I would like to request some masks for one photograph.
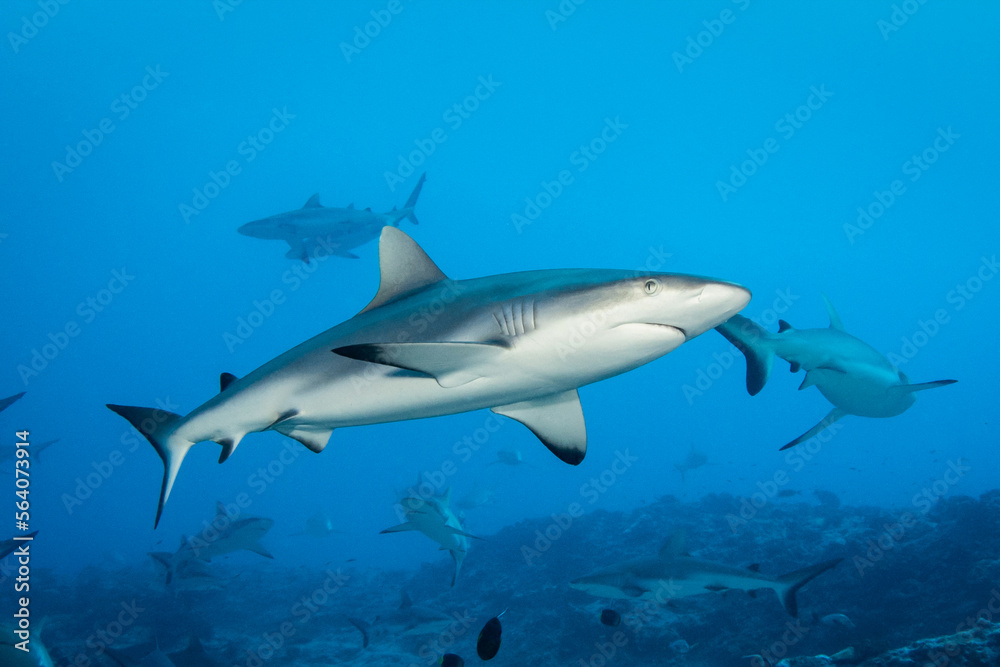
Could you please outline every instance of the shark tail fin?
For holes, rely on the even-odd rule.
[[[772,341],[775,336],[751,320],[741,315],[736,315],[715,329],[720,333],[745,355],[747,367],[746,384],[749,395],[756,395],[766,384],[772,367],[775,354]]]
[[[158,523],[182,462],[193,443],[173,436],[174,429],[181,416],[167,411],[154,408],[146,408],[108,404],[107,407],[127,420],[150,442],[164,463],[164,473],[154,525],[154,530]]]
[[[801,587],[815,578],[839,564],[844,558],[835,558],[812,566],[800,569],[778,577],[776,581],[778,585],[776,589],[784,607],[791,616],[797,617],[798,610],[796,594]]]
[[[366,622],[355,617],[348,617],[348,621],[362,634],[363,648],[367,648],[370,642],[370,634],[369,636],[370,625]]]
[[[415,215],[414,210],[415,206],[423,185],[426,179],[426,175],[424,172],[421,176],[417,184],[404,205],[404,210],[408,211],[408,213],[405,217],[414,225],[418,225],[419,223]]]

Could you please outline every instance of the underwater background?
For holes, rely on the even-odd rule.
[[[448,648],[473,664],[479,627],[504,608],[504,644],[493,665],[742,664],[784,640],[778,659],[866,645],[870,654],[947,634],[1000,596],[996,331],[1000,328],[997,198],[1000,6],[992,2],[556,2],[316,2],[8,0],[0,5],[3,128],[0,233],[4,365],[0,396],[27,394],[0,414],[3,447],[13,449],[16,430],[55,444],[31,462],[32,617],[57,664],[114,664],[94,639],[132,602],[143,608],[112,643],[125,653],[155,643],[174,653],[196,636],[215,665],[438,664],[433,639],[378,637],[366,648],[348,616],[372,620],[407,592],[419,604],[475,618]],[[236,233],[246,222],[300,207],[316,192],[325,206],[400,208],[424,172],[415,225],[400,223],[449,277],[466,278],[537,269],[588,267],[689,273],[738,282],[755,295],[744,314],[776,332],[779,318],[801,328],[827,327],[826,294],[851,333],[877,348],[915,382],[957,378],[956,385],[919,394],[915,406],[891,420],[846,417],[833,437],[780,453],[778,448],[823,418],[830,403],[778,363],[764,392],[747,396],[743,356],[711,330],[656,362],[580,390],[590,449],[578,468],[557,461],[522,425],[486,412],[337,430],[319,456],[277,433],[251,434],[223,467],[213,445],[191,449],[157,530],[152,529],[163,466],[152,448],[104,404],[153,405],[185,414],[217,393],[222,371],[240,376],[360,311],[378,288],[377,242],[307,264],[284,257],[285,245]],[[653,553],[681,527],[696,556],[778,574],[840,556],[844,563],[800,592],[801,617],[816,630],[788,646],[788,618],[771,593],[698,596],[662,610],[610,655],[600,652],[616,631],[597,621],[604,606],[635,614],[636,604],[603,602],[567,587],[570,580],[615,562]],[[274,561],[243,550],[212,561],[217,587],[172,591],[147,552],[174,550],[243,492],[253,500],[246,513],[276,522],[263,540]],[[417,477],[468,502],[463,528],[476,536],[454,589],[451,559],[420,534],[379,535],[400,520],[393,506]],[[290,610],[333,572],[345,581],[305,622]],[[585,511],[543,549],[537,539],[575,502]],[[14,459],[0,460],[0,503],[15,503]],[[13,559],[4,560],[0,603],[16,608]],[[906,515],[915,521],[872,557],[871,545]],[[287,620],[296,630],[263,658],[258,648]],[[853,630],[812,621],[835,612],[852,618]],[[329,518],[329,535],[308,534],[309,519]],[[498,452],[519,452],[519,465],[497,464]],[[16,533],[12,515],[0,539]]]

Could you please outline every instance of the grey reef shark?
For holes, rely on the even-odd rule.
[[[775,591],[787,612],[794,617],[798,614],[796,592],[810,581],[840,563],[842,558],[833,559],[776,577],[760,573],[758,565],[741,568],[695,558],[684,552],[684,532],[678,532],[671,537],[656,555],[629,560],[592,573],[571,582],[570,587],[598,597],[616,599],[651,600],[664,603],[670,600],[701,594],[729,590],[742,590],[752,594],[758,589],[771,589]]]
[[[539,270],[463,280],[450,280],[409,236],[392,225],[382,228],[379,248],[380,286],[373,300],[355,316],[284,353],[242,378],[223,373],[220,392],[185,416],[153,408],[107,405],[145,435],[165,464],[156,517],[158,523],[185,455],[194,444],[211,440],[221,446],[220,463],[229,458],[247,433],[273,430],[294,439],[316,453],[325,449],[333,429],[448,415],[487,408],[525,424],[560,460],[575,465],[583,461],[587,445],[586,428],[577,389],[647,364],[729,319],[748,304],[751,292],[735,284],[689,275],[595,269]]]
[[[367,648],[371,642],[374,634],[377,636],[386,635],[396,638],[401,637],[417,637],[425,635],[440,634],[452,627],[462,616],[452,616],[434,609],[414,605],[404,590],[401,594],[401,602],[398,608],[379,615],[372,624],[355,617],[348,617],[348,621],[362,633],[363,647]]]
[[[469,538],[481,539],[464,531],[458,516],[451,510],[451,487],[440,496],[404,498],[399,502],[408,521],[383,530],[380,534],[414,531],[421,533],[440,545],[441,550],[448,550],[456,564],[450,586],[454,586],[469,547]]]
[[[300,259],[307,264],[321,249],[329,254],[352,259],[359,258],[349,250],[365,244],[378,237],[382,228],[386,226],[398,227],[402,219],[407,219],[415,225],[419,224],[414,211],[417,199],[427,177],[423,173],[403,208],[375,214],[370,208],[356,209],[352,203],[346,208],[321,206],[318,194],[313,194],[301,208],[247,223],[238,228],[239,234],[262,239],[284,240],[291,247],[285,256],[290,259]]]
[[[901,414],[914,404],[916,392],[953,384],[956,380],[941,380],[915,384],[876,349],[846,331],[838,314],[828,299],[824,296],[830,320],[829,328],[796,329],[783,320],[779,320],[779,332],[774,335],[743,315],[737,315],[718,327],[718,331],[745,355],[747,367],[746,384],[749,395],[756,395],[768,380],[775,356],[789,362],[791,372],[807,371],[799,390],[814,386],[835,406],[819,423],[781,448],[787,449],[812,438],[846,415],[887,418]]]

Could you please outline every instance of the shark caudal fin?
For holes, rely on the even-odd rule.
[[[415,206],[423,185],[426,179],[426,175],[424,172],[420,178],[414,189],[411,193],[403,208],[403,210],[408,212],[405,218],[415,225],[419,224],[414,212]]]
[[[735,315],[715,329],[745,355],[747,367],[746,384],[749,395],[756,395],[766,384],[773,364],[774,352],[772,341],[774,335],[764,329],[751,320],[741,315]]]
[[[164,475],[161,487],[154,528],[158,525],[163,509],[183,460],[193,443],[185,440],[171,437],[175,427],[181,416],[167,411],[154,408],[146,408],[108,404],[107,407],[127,420],[150,442],[164,463]]]
[[[796,593],[804,585],[841,562],[844,558],[836,558],[812,566],[788,573],[777,578],[775,589],[779,596],[786,611],[793,617],[797,617],[798,611]]]

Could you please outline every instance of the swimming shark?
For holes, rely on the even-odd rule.
[[[806,375],[799,389],[815,386],[834,407],[819,423],[781,448],[786,449],[812,438],[846,415],[884,418],[899,415],[915,403],[915,392],[953,384],[957,380],[943,380],[914,384],[909,381],[908,377],[873,347],[846,332],[840,317],[829,300],[824,297],[831,324],[825,329],[796,329],[783,320],[779,320],[779,332],[774,335],[742,315],[736,315],[716,329],[745,355],[747,366],[746,385],[750,395],[756,395],[767,382],[775,355],[789,362],[791,371],[806,370]]]
[[[21,546],[29,542],[27,541],[12,538],[0,541],[0,560],[12,553]],[[27,537],[33,538],[38,534],[38,530],[27,535]]]
[[[335,428],[447,415],[487,408],[525,424],[559,459],[576,466],[586,453],[586,430],[577,388],[632,370],[658,358],[730,318],[750,301],[750,291],[738,285],[690,275],[590,269],[531,271],[464,280],[450,280],[409,236],[395,227],[383,227],[379,247],[380,286],[373,300],[357,315],[286,352],[242,378],[223,373],[220,393],[184,416],[157,409],[108,404],[148,439],[165,465],[155,523],[159,520],[185,455],[196,442],[213,441],[221,446],[220,462],[227,460],[247,433],[273,430],[295,439],[315,453],[324,449]]]
[[[401,594],[401,602],[398,609],[379,615],[372,624],[355,617],[349,617],[348,621],[362,633],[363,647],[367,647],[371,641],[374,627],[378,634],[387,634],[394,637],[404,636],[408,637],[443,633],[456,622],[456,618],[433,609],[413,605],[411,600],[404,590]]]
[[[261,538],[274,526],[274,519],[255,517],[232,518],[222,503],[218,502],[216,508],[216,518],[197,535],[191,538],[182,538],[182,544],[175,556],[175,560],[194,558],[209,562],[212,558],[241,550],[247,550],[268,558],[274,558],[260,542]]]
[[[0,400],[0,413],[12,404],[24,396],[26,392],[22,392],[15,395],[1,399]]]
[[[683,460],[674,464],[675,469],[680,473],[682,482],[686,481],[686,473],[690,471],[708,464],[708,457],[703,452],[696,450],[692,444],[690,450]]]
[[[36,461],[40,461],[41,453],[49,447],[61,439],[56,439],[45,441],[39,443],[30,445],[29,450],[31,455]],[[16,459],[16,449],[15,445],[0,445],[0,461]],[[13,474],[12,470],[10,471],[4,470],[0,472]]]
[[[409,531],[416,531],[422,533],[439,544],[442,550],[448,550],[456,564],[450,586],[454,586],[469,547],[469,538],[481,539],[462,530],[462,523],[450,508],[451,489],[450,487],[440,496],[403,498],[400,502],[406,517],[407,521],[381,531],[380,534],[384,534]]]
[[[164,569],[165,578],[164,585],[173,592],[176,598],[181,592],[201,592],[211,590],[220,590],[224,588],[226,582],[212,570],[213,566],[203,560],[195,558],[177,558],[175,554],[170,552],[149,552],[149,556]]]
[[[4,667],[54,667],[55,663],[44,644],[39,640],[37,629],[33,633],[28,643],[22,644],[25,638],[19,635],[25,631],[3,624],[0,628],[0,664]],[[28,650],[23,650],[18,646],[26,646]]]
[[[291,536],[308,535],[319,538],[323,538],[336,533],[344,532],[336,529],[336,525],[331,517],[322,511],[319,511],[307,519],[305,530],[294,533]]]
[[[285,256],[290,259],[300,259],[308,264],[321,248],[334,255],[349,258],[359,258],[349,250],[369,242],[378,237],[381,229],[388,225],[397,227],[404,218],[415,224],[419,223],[413,211],[426,177],[423,173],[402,210],[394,208],[387,213],[375,213],[369,209],[355,209],[353,203],[346,208],[324,207],[320,203],[318,194],[312,195],[302,208],[247,223],[237,229],[240,234],[257,238],[285,240],[291,248]]]
[[[678,532],[669,539],[657,555],[630,560],[592,573],[570,582],[572,588],[603,598],[665,601],[704,593],[735,589],[751,592],[767,587],[775,591],[787,612],[794,617],[798,612],[796,593],[805,584],[838,564],[843,558],[833,559],[777,577],[761,574],[756,564],[743,569],[690,557],[684,550],[684,532]]]

